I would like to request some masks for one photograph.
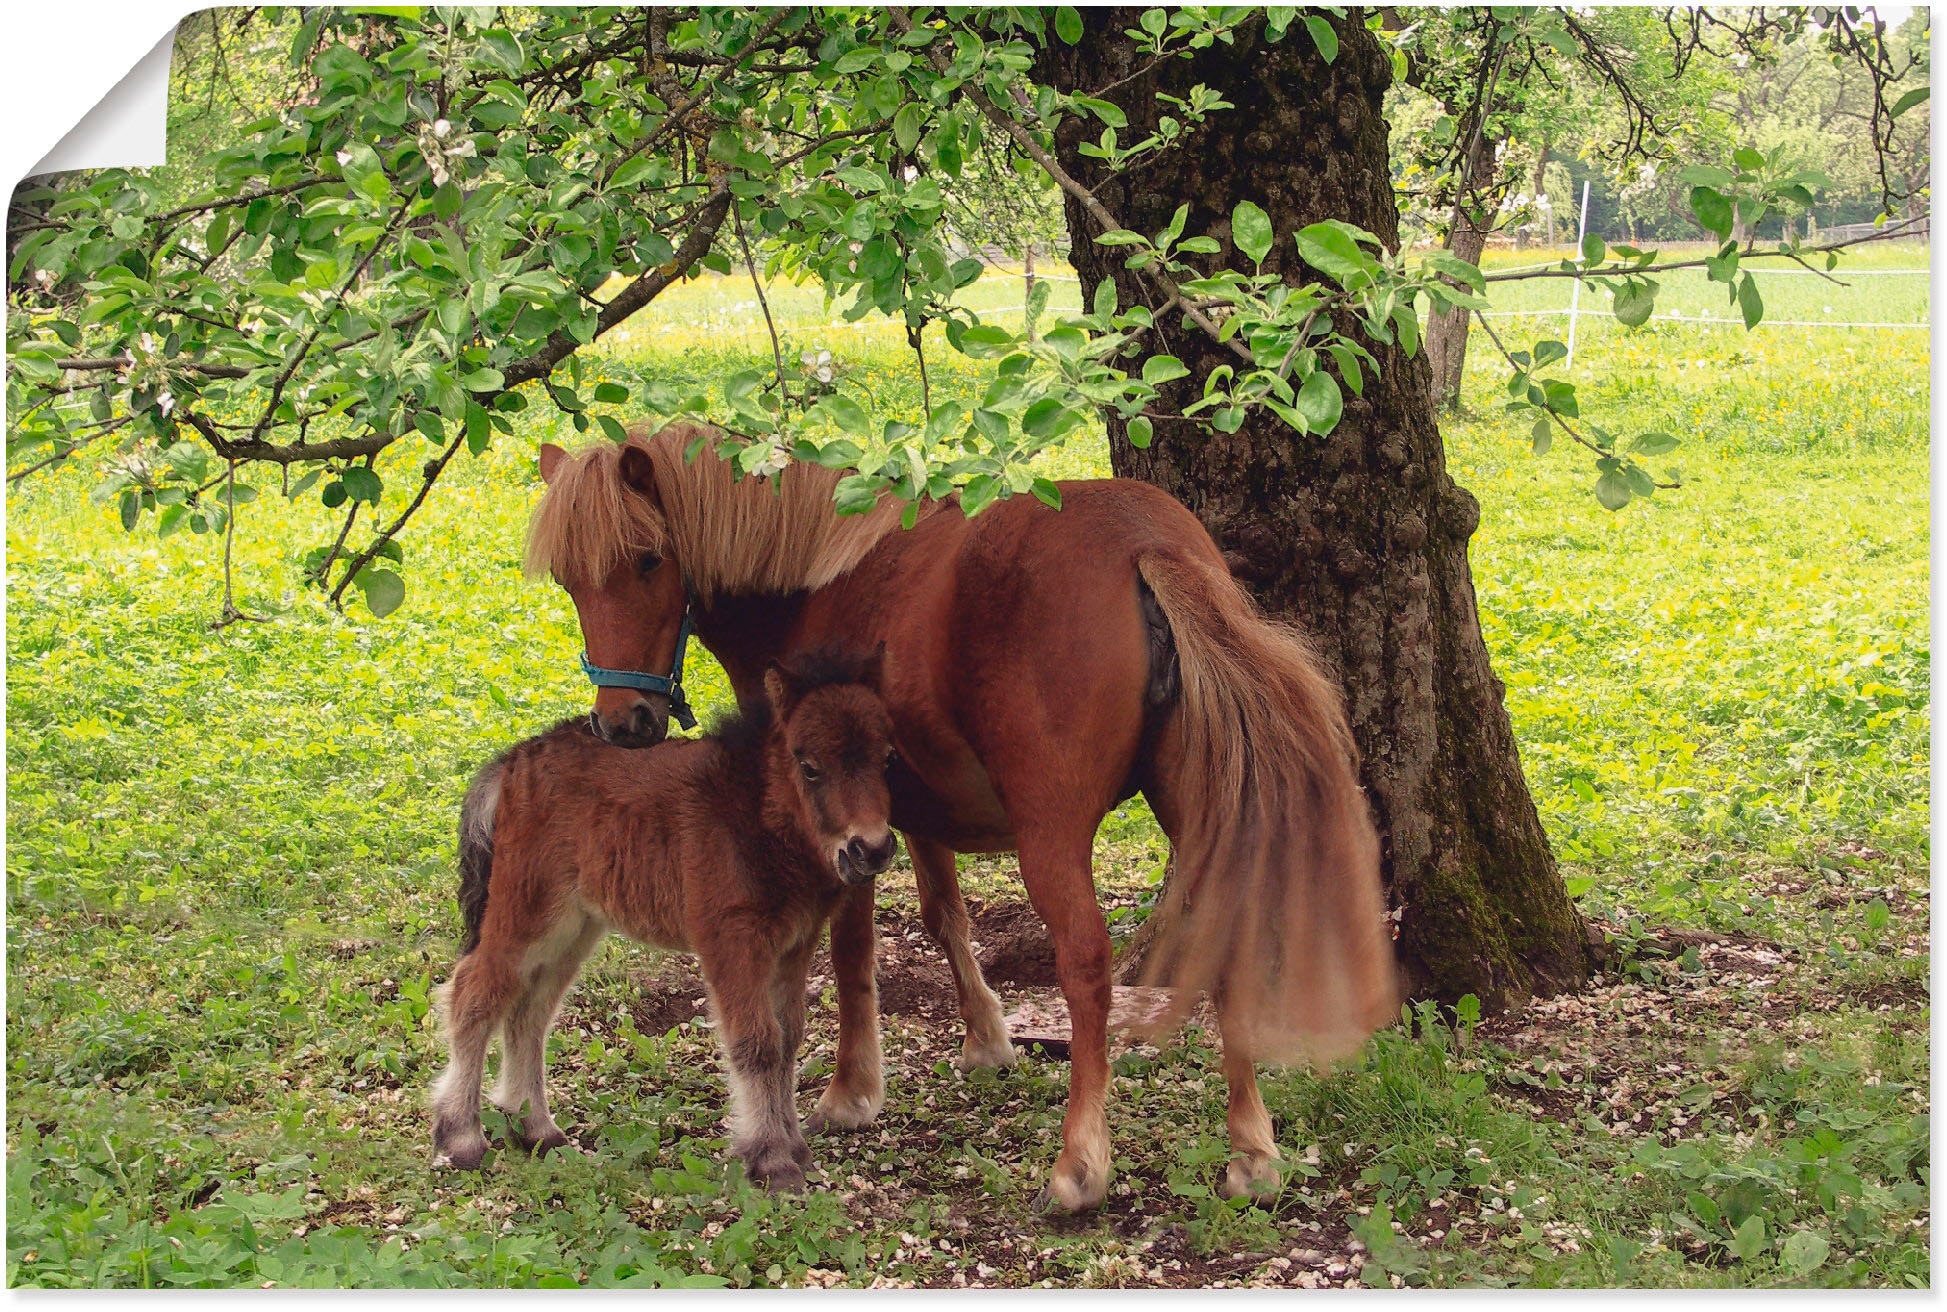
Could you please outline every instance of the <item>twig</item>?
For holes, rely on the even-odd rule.
[[[780,341],[767,299],[737,207],[733,203],[730,212],[749,275],[752,281],[770,338],[779,390],[783,402],[788,406],[791,399],[784,373]]]
[[[212,631],[218,631],[239,620],[260,621],[263,617],[247,614],[234,605],[232,562],[232,546],[237,512],[234,476],[236,462],[232,459],[228,464],[226,476],[226,505],[223,562],[223,601],[220,617],[210,625]]]
[[[724,68],[678,106],[670,111],[659,126],[616,158],[612,166],[603,174],[604,187],[621,167],[666,136],[711,95],[724,77],[734,70],[738,62],[757,48],[797,10],[793,7],[780,7],[738,54],[730,57]]]
[[[310,578],[318,587],[325,587],[329,580],[329,572],[339,555],[362,505],[359,501],[353,500],[351,504],[345,521],[322,561],[311,573]],[[375,461],[368,457],[365,468],[370,469]]]
[[[399,531],[424,502],[431,489],[466,438],[465,425],[460,425],[459,430],[440,455],[426,464],[422,470],[422,484],[415,496],[394,521],[379,533],[367,547],[347,564],[344,573],[330,595],[332,604],[341,606],[343,593],[357,575]]]
[[[908,326],[907,333],[909,344],[916,354],[922,388],[922,408],[929,420],[932,415],[932,408],[930,400],[930,384],[923,344],[923,336],[924,322],[916,326]]]
[[[1637,268],[1596,269],[1592,270],[1551,268],[1482,275],[1486,283],[1521,281],[1542,278],[1585,278],[1598,274],[1629,276],[1702,266],[1715,256],[1650,265]],[[1905,228],[1927,221],[1929,216],[1917,216],[1889,226],[1881,232],[1840,242],[1800,249],[1748,250],[1739,252],[1740,260],[1756,258],[1790,258],[1804,264],[1804,257],[1895,238],[1904,234]]]

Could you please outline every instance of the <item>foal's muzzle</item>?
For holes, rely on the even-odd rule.
[[[848,886],[854,886],[870,880],[890,866],[897,853],[897,837],[889,830],[879,842],[873,844],[862,837],[854,836],[836,851],[834,862],[841,881]]]
[[[623,748],[638,748],[652,746],[663,741],[666,736],[669,716],[669,702],[667,698],[651,696],[639,699],[618,716],[604,716],[599,710],[591,711],[589,721],[591,731],[604,742]]]

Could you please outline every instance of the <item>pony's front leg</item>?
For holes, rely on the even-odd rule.
[[[815,933],[780,959],[772,990],[773,1008],[779,1023],[786,1060],[780,1068],[779,1099],[788,1112],[793,1155],[801,1169],[810,1170],[812,1157],[796,1115],[796,1095],[806,1015],[806,988],[810,959],[816,940]]]
[[[749,1179],[774,1191],[800,1191],[806,1182],[797,1151],[802,1142],[793,1098],[784,1093],[794,1064],[774,1003],[774,981],[778,963],[776,957],[753,941],[736,941],[700,953],[729,1072],[732,1151],[744,1160]]]
[[[846,889],[840,896],[831,924],[830,937],[838,1007],[838,1049],[834,1076],[804,1128],[811,1133],[861,1127],[875,1119],[884,1105],[884,1084],[876,980],[876,950],[878,938],[874,918],[875,880]]]
[[[958,883],[954,852],[936,841],[905,834],[905,841],[914,867],[922,921],[927,932],[946,957],[955,984],[959,1008],[966,1028],[960,1065],[964,1069],[1009,1067],[1018,1057],[1003,1016],[1000,1000],[987,984],[971,948],[969,919]]]
[[[1094,896],[1091,868],[1091,832],[1047,833],[1023,829],[1019,836],[1020,869],[1032,904],[1048,927],[1055,946],[1058,980],[1071,1017],[1070,1091],[1063,1127],[1063,1147],[1038,1201],[1071,1212],[1099,1206],[1107,1194],[1111,1158],[1106,1113],[1110,1074],[1107,1050],[1107,1020],[1111,998],[1111,946],[1105,922]]]

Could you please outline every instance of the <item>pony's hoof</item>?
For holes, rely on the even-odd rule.
[[[802,1122],[805,1134],[819,1134],[837,1130],[849,1130],[861,1128],[871,1123],[878,1115],[882,1105],[883,1097],[839,1093],[829,1088],[813,1112]]]
[[[1004,1069],[1013,1067],[1019,1059],[1018,1051],[1009,1037],[1004,1035],[997,1039],[979,1040],[969,1035],[964,1042],[958,1065],[963,1072],[979,1069]]]
[[[1106,1169],[1096,1172],[1071,1168],[1058,1161],[1048,1181],[1036,1198],[1036,1208],[1042,1212],[1054,1211],[1072,1213],[1091,1210],[1101,1204],[1107,1194],[1108,1174]]]
[[[1225,1198],[1249,1197],[1258,1202],[1266,1202],[1276,1197],[1282,1186],[1282,1175],[1277,1164],[1278,1158],[1267,1155],[1259,1155],[1251,1157],[1238,1157],[1229,1163],[1223,1183],[1220,1187],[1220,1195]]]

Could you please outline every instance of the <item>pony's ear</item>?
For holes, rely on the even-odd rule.
[[[885,643],[882,639],[875,647],[871,654],[862,661],[859,668],[859,682],[876,692],[881,691],[884,669]]]
[[[568,458],[566,452],[560,447],[551,443],[543,443],[539,449],[538,456],[539,470],[544,483],[551,484],[563,462]]]
[[[764,688],[775,718],[781,723],[788,718],[798,699],[798,690],[790,676],[776,661],[768,663],[764,673]]]
[[[623,483],[641,494],[653,504],[659,504],[654,475],[653,463],[648,451],[632,443],[623,447],[619,463],[618,470]]]

